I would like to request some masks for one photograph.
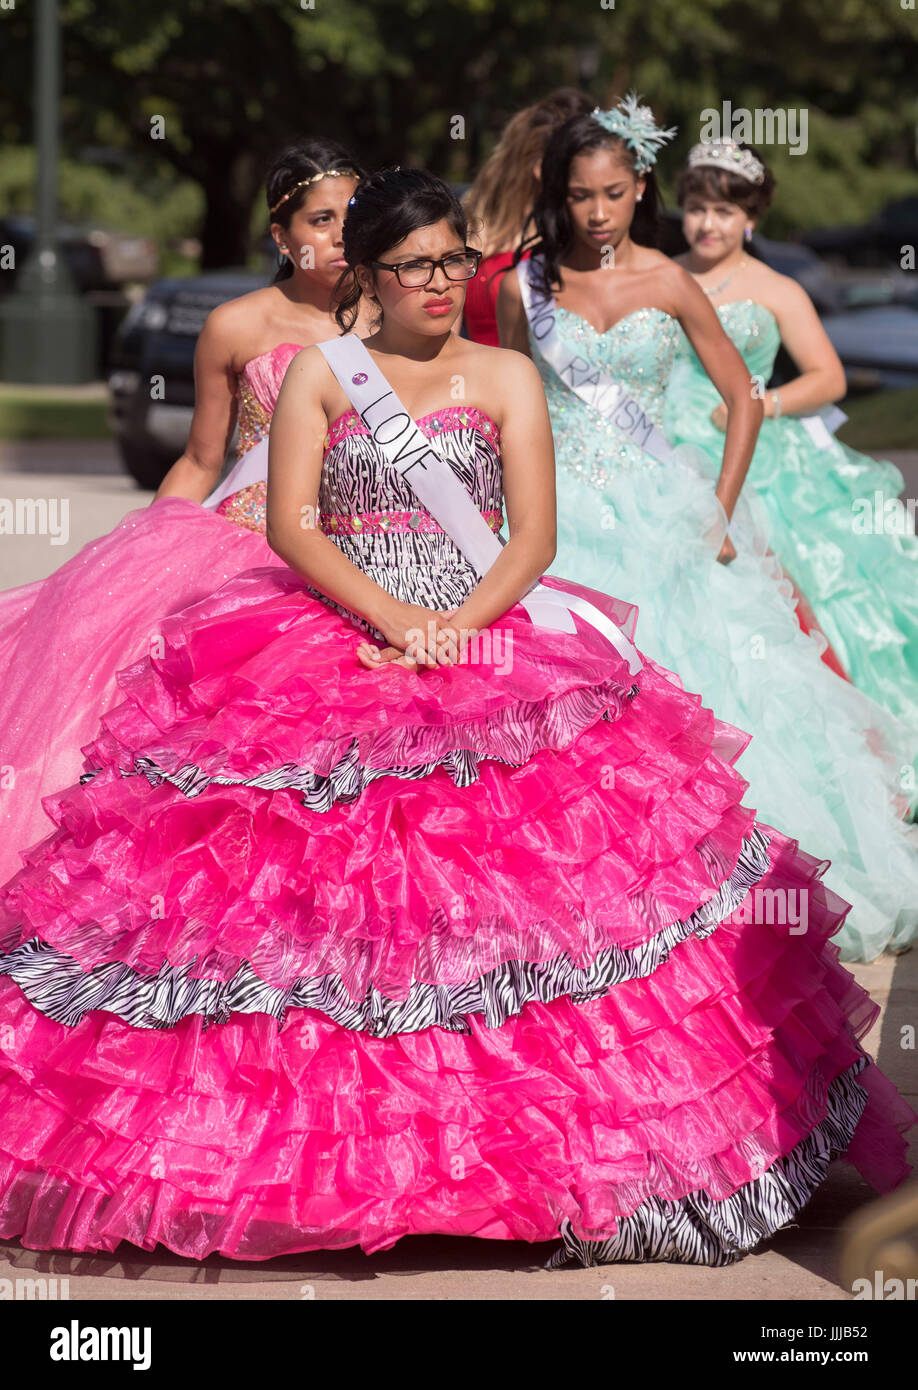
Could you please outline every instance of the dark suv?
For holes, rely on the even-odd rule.
[[[193,359],[196,341],[208,313],[219,304],[266,285],[268,278],[242,270],[226,270],[180,279],[163,279],[153,284],[142,301],[129,312],[119,330],[114,347],[109,374],[111,423],[125,468],[142,488],[156,489],[167,471],[185,449],[194,405]]]

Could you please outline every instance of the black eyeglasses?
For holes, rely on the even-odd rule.
[[[376,261],[370,263],[373,267],[385,269],[395,273],[400,284],[406,288],[416,288],[423,287],[430,283],[437,268],[441,267],[447,278],[452,281],[468,281],[477,274],[483,252],[467,246],[463,252],[454,253],[436,260],[430,259],[420,259],[393,265]]]

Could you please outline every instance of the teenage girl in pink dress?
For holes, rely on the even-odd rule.
[[[344,328],[372,294],[381,325],[366,344],[348,334],[298,354],[286,374],[272,425],[267,530],[283,566],[251,570],[164,624],[164,652],[136,664],[88,753],[84,781],[52,798],[57,829],[0,896],[0,1234],[38,1248],[113,1250],[122,1239],[200,1259],[213,1252],[248,1260],[312,1249],[387,1249],[409,1233],[557,1242],[550,1264],[656,1260],[727,1265],[795,1218],[840,1154],[883,1190],[907,1175],[902,1133],[916,1118],[858,1043],[878,1012],[829,942],[847,907],[821,883],[823,865],[741,803],[747,786],[732,764],[747,741],[634,646],[631,605],[544,573],[555,549],[554,463],[548,411],[536,367],[519,353],[477,345],[452,334],[476,260],[462,210],[447,184],[418,170],[376,174],[359,187],[344,230],[350,277],[339,311]],[[510,540],[495,539],[505,503]]]
[[[272,233],[282,259],[274,284],[219,306],[207,318],[195,354],[196,405],[187,448],[167,475],[151,507],[130,512],[113,531],[88,545],[48,578],[0,594],[0,655],[4,672],[0,703],[0,882],[20,867],[20,853],[51,830],[41,797],[79,775],[81,746],[95,733],[101,712],[117,698],[115,673],[159,647],[159,620],[212,591],[228,578],[252,566],[278,564],[264,537],[266,439],[274,406],[286,367],[299,348],[327,337],[332,330],[331,295],[344,267],[341,223],[361,170],[352,157],[335,142],[309,139],[284,151],[266,176],[266,198]],[[218,482],[229,440],[238,422],[240,487],[227,480],[219,506],[201,506]]]

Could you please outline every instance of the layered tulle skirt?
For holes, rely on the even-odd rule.
[[[101,714],[117,699],[116,672],[157,647],[159,619],[203,598],[235,574],[253,566],[277,563],[263,536],[235,526],[213,512],[180,498],[167,498],[128,514],[111,533],[89,544],[48,578],[0,594],[0,762],[4,778],[0,801],[0,883],[21,867],[19,853],[53,829],[40,803],[43,796],[75,781],[82,767],[80,747],[95,734]]]
[[[0,899],[0,1235],[37,1247],[112,1250],[122,1239],[200,1259],[213,1251],[244,1260],[319,1248],[385,1249],[409,1233],[560,1242],[553,1263],[645,1258],[728,1264],[794,1216],[842,1152],[882,1191],[905,1176],[903,1132],[915,1117],[858,1045],[878,1011],[839,963],[832,941],[847,908],[823,883],[824,865],[741,805],[746,784],[732,766],[747,741],[650,660],[635,679],[597,631],[579,622],[576,637],[532,626],[518,607],[493,626],[501,652],[420,674],[393,667],[368,673],[355,659],[356,630],[283,569],[256,569],[163,624],[163,649],[120,674],[122,699],[85,750],[83,781],[45,801],[57,831],[33,850]],[[631,633],[635,613],[625,604],[570,586]]]
[[[905,483],[895,465],[857,452],[831,436],[817,444],[800,418],[764,419],[747,481],[761,506],[773,549],[805,594],[820,625],[853,682],[910,726],[918,753],[918,538],[915,534],[915,514],[899,499]],[[675,442],[697,444],[710,456],[712,469],[719,466],[724,437],[711,422],[710,413],[718,399],[709,382],[684,367],[674,373],[667,402],[667,426]]]
[[[748,799],[765,821],[780,826],[819,857],[831,861],[826,882],[854,906],[837,938],[844,959],[871,960],[887,946],[898,950],[918,938],[918,827],[907,822],[915,745],[910,727],[835,674],[820,658],[824,643],[802,631],[794,611],[794,589],[771,551],[766,519],[741,497],[730,529],[739,557],[726,567],[716,562],[726,520],[715,498],[711,464],[700,451],[682,448],[672,463],[660,466],[644,455],[628,466],[613,461],[606,472],[599,457],[595,475],[561,467],[558,476],[559,541],[555,569],[640,605],[642,646],[675,672],[724,718],[753,736],[738,766],[750,784]],[[590,451],[572,447],[560,451],[563,459],[589,462]]]

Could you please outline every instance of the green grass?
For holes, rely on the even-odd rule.
[[[0,384],[0,439],[13,440],[40,438],[106,438],[111,436],[108,420],[107,394],[92,387],[73,388],[35,387]]]
[[[853,449],[876,452],[888,449],[918,449],[918,387],[893,391],[877,392],[853,397],[840,403],[849,419],[838,432],[838,438]]]

